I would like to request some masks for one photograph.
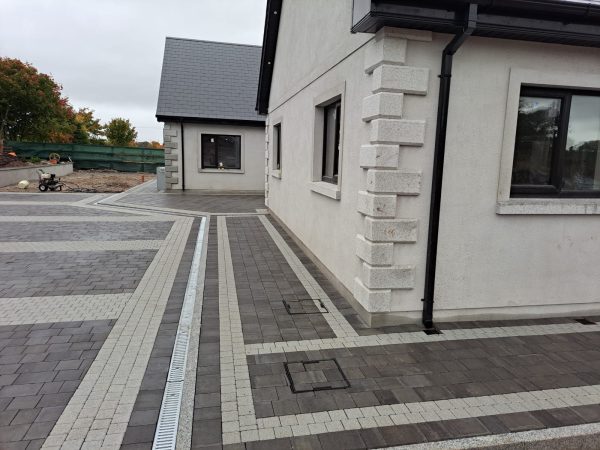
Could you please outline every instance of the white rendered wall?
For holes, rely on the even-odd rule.
[[[271,124],[281,121],[282,144],[281,179],[273,176],[272,165],[269,161],[268,194],[268,206],[316,256],[348,289],[352,289],[354,278],[362,265],[355,252],[355,236],[363,220],[356,210],[357,195],[365,176],[359,166],[360,143],[367,134],[367,128],[361,120],[361,100],[369,91],[363,65],[364,44],[374,37],[369,34],[350,35],[351,0],[337,0],[333,2],[308,0],[301,2],[284,2],[280,24],[273,80],[271,91],[269,120]],[[343,106],[344,134],[342,138],[340,199],[336,200],[312,191],[314,141],[315,99],[338,89],[342,84]]]
[[[440,229],[440,239],[435,309],[437,316],[492,313],[522,316],[529,314],[575,314],[579,311],[599,311],[600,302],[600,216],[580,214],[542,214],[540,203],[522,208],[530,214],[504,215],[495,213],[499,190],[504,133],[506,124],[510,72],[528,70],[538,72],[526,80],[531,83],[560,86],[600,88],[600,49],[476,38],[471,38],[454,58]],[[565,207],[578,201],[547,201]],[[507,129],[506,139],[514,139],[514,125]],[[437,55],[430,52],[429,62],[436,64]],[[511,163],[503,178],[509,180]],[[508,156],[512,157],[512,145],[508,145]],[[585,203],[598,204],[597,199]],[[515,112],[513,103],[509,116]]]
[[[235,192],[247,191],[254,192],[264,192],[264,145],[265,133],[263,127],[257,127],[184,123],[185,184],[186,190],[203,190],[224,192],[228,191]],[[209,170],[200,168],[201,134],[224,134],[241,136],[241,170]]]
[[[374,98],[374,78],[385,79],[383,72],[365,73],[372,54],[373,35],[350,34],[351,1],[315,2],[311,5],[286,2],[283,7],[270,102],[269,124],[282,122],[282,162],[281,179],[268,168],[268,206],[351,292],[356,292],[356,278],[370,285],[362,305],[371,312],[387,314],[391,322],[417,320],[421,316],[434,141],[441,53],[451,36],[434,34],[431,41],[408,35],[402,67],[416,69],[404,78],[403,69],[387,69],[405,90],[389,92],[404,97]],[[436,320],[578,313],[600,310],[600,215],[539,215],[539,205],[523,208],[532,214],[498,214],[500,175],[509,89],[510,73],[522,69],[565,74],[557,85],[581,86],[596,76],[600,85],[600,50],[592,49],[471,37],[455,56],[449,117],[438,254],[435,313]],[[311,191],[314,140],[314,99],[343,84],[344,90],[340,200],[335,199]],[[392,160],[384,169],[410,173],[389,181],[374,164],[364,166],[364,146],[387,135],[380,120],[388,114],[401,121],[425,122],[422,137],[404,129],[394,135]],[[410,242],[393,242],[391,260],[388,244],[373,246],[372,223],[383,224],[388,216],[395,220],[416,221],[416,228],[406,233]],[[421,83],[412,84],[418,71],[429,69],[429,75],[424,89]],[[388,47],[379,48],[384,61]],[[420,173],[420,184],[416,187],[416,174]]]

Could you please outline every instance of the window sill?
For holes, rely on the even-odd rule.
[[[529,199],[521,198],[519,199],[512,199],[504,201],[499,201],[496,206],[496,213],[500,215],[600,215],[600,199],[574,199],[570,198],[552,199]]]
[[[340,200],[341,196],[340,186],[335,184],[319,181],[316,182],[312,182],[310,186],[311,191],[327,197],[331,198],[335,200]]]
[[[198,169],[199,173],[218,173],[237,174],[242,174],[246,172],[242,169]]]
[[[281,170],[271,170],[271,176],[274,178],[281,179]]]

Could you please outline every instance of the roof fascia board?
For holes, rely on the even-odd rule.
[[[569,2],[553,0],[494,0],[474,0],[473,3],[483,4],[478,20],[478,27],[474,35],[481,36],[568,44],[573,45],[600,47],[600,3],[583,5],[582,2]],[[355,17],[352,32],[375,32],[383,26],[391,26],[427,30],[444,33],[455,33],[461,30],[460,10],[467,0],[456,0],[448,2],[422,0],[418,6],[412,1],[399,2],[386,0],[382,1],[371,1],[371,9],[362,17]],[[561,7],[564,11],[564,15],[557,19]],[[361,3],[361,7],[364,12],[363,0],[354,0]]]
[[[157,114],[156,117],[158,122],[177,122],[205,124],[227,125],[240,126],[264,127],[266,121],[262,120],[247,120],[231,119],[207,118],[163,115]]]
[[[275,57],[281,12],[283,0],[268,0],[267,3],[264,29],[259,81],[257,96],[256,109],[259,114],[267,114],[269,105],[270,93]]]

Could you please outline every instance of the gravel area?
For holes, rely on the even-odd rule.
[[[78,170],[71,174],[60,178],[67,185],[62,189],[65,193],[77,191],[112,193],[122,192],[144,182],[154,179],[155,175],[146,173],[128,172],[120,172],[109,170]],[[29,180],[31,184],[27,190],[20,189],[15,185],[0,188],[0,192],[37,192],[38,179],[33,180]],[[56,195],[60,192],[52,192]]]

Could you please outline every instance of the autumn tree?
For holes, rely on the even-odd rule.
[[[141,141],[136,143],[136,146],[141,148],[162,149],[163,149],[163,146],[160,142],[156,141]]]
[[[8,140],[59,142],[70,142],[75,127],[73,121],[75,114],[66,97],[62,96],[62,87],[49,75],[41,73],[30,64],[24,63],[17,59],[5,58],[0,58],[0,117],[2,121],[3,137]]]
[[[100,119],[96,119],[94,116],[94,111],[87,108],[80,108],[74,115],[73,121],[74,125],[73,137],[72,142],[77,144],[104,143],[104,128],[100,123]]]
[[[137,137],[137,132],[129,120],[121,118],[113,118],[104,128],[106,138],[109,144],[115,146],[135,146],[135,140]]]

